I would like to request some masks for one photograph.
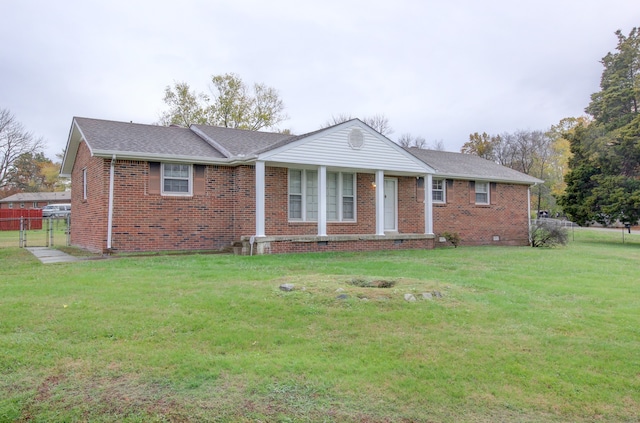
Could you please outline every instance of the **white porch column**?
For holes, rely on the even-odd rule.
[[[255,170],[256,184],[255,188],[256,194],[256,209],[255,218],[256,230],[255,236],[260,237],[265,237],[265,161],[256,161],[255,166]]]
[[[433,233],[433,198],[432,194],[433,182],[432,174],[428,174],[424,176],[425,190],[425,234],[432,235]]]
[[[376,235],[385,235],[384,226],[384,171],[378,170],[375,175],[376,195],[375,194],[376,202]]]
[[[320,166],[318,170],[318,236],[327,236],[327,200],[326,186],[327,188],[326,166]]]

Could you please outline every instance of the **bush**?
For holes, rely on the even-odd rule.
[[[532,224],[530,237],[532,247],[553,247],[559,245],[566,245],[568,241],[568,233],[567,229],[551,221],[545,221],[537,220],[533,226]]]
[[[454,232],[452,233],[448,232],[444,232],[441,237],[443,237],[455,247],[453,248],[457,248],[461,241],[460,235],[458,233]]]

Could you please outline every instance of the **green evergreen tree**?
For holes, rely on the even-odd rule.
[[[567,136],[573,156],[569,161],[569,171],[565,178],[567,188],[559,200],[565,212],[577,223],[584,224],[594,221],[608,225],[617,221],[634,224],[640,220],[640,116],[639,111],[640,91],[640,30],[634,27],[627,38],[617,30],[618,44],[614,53],[608,53],[602,60],[604,69],[601,80],[601,91],[593,94],[586,112],[593,116],[593,122],[581,126]]]

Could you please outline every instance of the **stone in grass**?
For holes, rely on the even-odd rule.
[[[433,297],[438,298],[442,298],[442,295],[440,291],[433,291],[432,293]]]
[[[432,293],[427,292],[423,292],[425,293],[422,293],[422,298],[426,300],[432,300],[433,298],[433,297]]]
[[[349,298],[349,295],[347,294],[341,294],[337,296],[336,299],[344,300]]]
[[[416,301],[416,297],[412,294],[404,294],[404,297],[405,301],[411,302],[415,302]]]
[[[287,292],[294,290],[294,284],[287,283],[285,284],[281,284],[279,288],[281,290]]]

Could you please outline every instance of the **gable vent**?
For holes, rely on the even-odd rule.
[[[359,129],[355,128],[350,131],[348,138],[348,141],[351,148],[356,150],[361,149],[364,145],[364,137],[362,131]]]

